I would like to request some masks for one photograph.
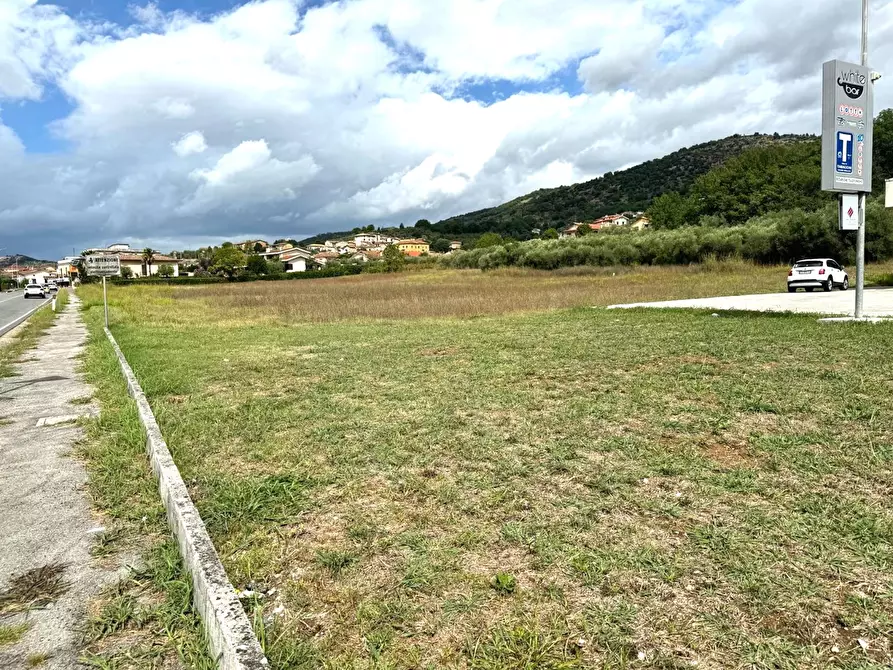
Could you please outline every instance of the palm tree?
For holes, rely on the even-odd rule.
[[[144,272],[143,274],[147,277],[151,275],[151,266],[155,259],[156,251],[148,247],[142,251],[143,268]]]

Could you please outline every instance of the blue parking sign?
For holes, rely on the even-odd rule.
[[[836,146],[837,150],[836,159],[836,172],[844,174],[853,174],[854,137],[852,133],[838,131]]]

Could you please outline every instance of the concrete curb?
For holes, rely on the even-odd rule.
[[[50,303],[50,299],[46,299],[45,301],[33,309],[9,323],[2,326],[0,326],[0,338],[2,336],[24,322],[40,309]]]
[[[105,332],[115,351],[130,394],[136,402],[140,420],[146,432],[146,446],[151,464],[159,483],[159,489],[171,529],[178,543],[181,555],[192,579],[194,603],[202,618],[212,654],[221,670],[255,670],[268,667],[268,663],[244,611],[226,574],[204,524],[189,495],[187,488],[171,455],[145,395],[139,383],[111,332],[106,327]]]

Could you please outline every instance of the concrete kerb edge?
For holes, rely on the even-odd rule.
[[[105,334],[113,346],[130,394],[136,402],[140,420],[146,432],[146,445],[152,468],[158,480],[159,490],[171,530],[177,540],[182,558],[190,574],[194,589],[194,603],[202,618],[212,654],[221,670],[254,670],[268,667],[268,663],[246,615],[227,576],[217,553],[163,437],[145,394],[111,332],[105,327]]]

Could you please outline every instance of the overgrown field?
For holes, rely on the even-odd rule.
[[[804,316],[709,315],[693,312],[542,308],[709,294],[729,291],[741,281],[679,269],[669,274],[647,271],[622,277],[441,274],[196,288],[128,287],[110,291],[112,328],[141,382],[235,585],[267,596],[246,600],[274,668],[844,668],[889,668],[893,622],[893,379],[890,374],[893,334],[889,325],[830,328]],[[94,287],[81,288],[92,332],[101,329],[101,293]],[[741,292],[783,281],[783,276],[759,270]],[[93,358],[105,359],[103,339],[93,338]]]

